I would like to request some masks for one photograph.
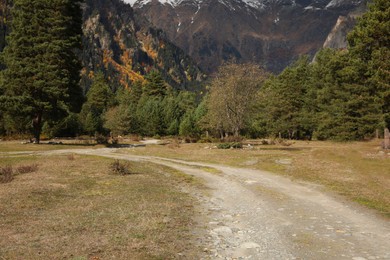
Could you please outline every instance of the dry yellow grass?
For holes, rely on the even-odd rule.
[[[335,142],[320,142],[314,141],[310,142],[298,141],[289,146],[275,145],[259,145],[239,150],[227,150],[211,149],[214,144],[182,144],[176,148],[154,145],[125,151],[133,154],[144,155],[152,155],[194,161],[225,164],[235,166],[260,169],[284,175],[297,180],[318,183],[337,193],[366,206],[373,208],[385,216],[390,217],[390,151],[383,151],[380,146],[380,139],[368,142],[339,143]]]
[[[102,145],[97,145],[91,141],[75,140],[71,141],[67,141],[63,140],[63,144],[48,144],[48,142],[44,142],[40,145],[29,143],[26,144],[21,141],[0,141],[0,153],[8,152],[31,151],[46,151],[50,150],[71,149],[94,148],[105,147]]]
[[[0,167],[7,165],[25,165],[33,162],[38,164],[38,171],[16,176],[12,182],[0,185],[0,259],[166,259],[181,258],[180,253],[190,259],[197,259],[199,251],[193,242],[190,230],[193,224],[194,202],[190,196],[180,191],[177,184],[183,185],[192,181],[169,168],[136,162],[130,164],[131,170],[137,174],[122,176],[110,174],[109,167],[112,160],[97,157],[73,156],[62,155],[50,157],[3,157],[0,161]]]

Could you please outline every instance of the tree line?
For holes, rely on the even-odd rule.
[[[303,56],[277,76],[268,73],[258,65],[228,63],[220,67],[218,73],[207,82],[204,93],[177,91],[168,85],[157,70],[153,70],[141,81],[136,81],[127,89],[114,89],[106,76],[97,70],[91,77],[92,85],[88,92],[83,96],[79,84],[79,71],[81,66],[77,59],[77,51],[80,47],[81,25],[80,1],[58,0],[15,0],[11,33],[7,39],[7,46],[0,57],[6,69],[1,72],[0,83],[0,98],[2,106],[0,117],[0,130],[2,134],[16,134],[32,131],[38,142],[42,129],[47,136],[108,135],[136,134],[146,136],[183,136],[193,140],[212,137],[220,138],[245,136],[254,138],[265,137],[277,137],[293,139],[346,140],[360,140],[372,137],[376,129],[390,126],[390,53],[389,49],[390,21],[390,3],[386,0],[374,0],[355,28],[348,36],[349,47],[345,50],[325,49],[316,54],[314,61]]]

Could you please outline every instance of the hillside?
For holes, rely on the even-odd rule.
[[[111,86],[115,89],[121,86],[128,87],[134,80],[143,80],[144,75],[153,69],[157,69],[171,86],[178,89],[190,89],[198,82],[203,80],[204,75],[193,61],[179,48],[170,42],[162,31],[154,28],[147,20],[134,14],[132,8],[119,0],[106,1],[102,0],[86,0],[83,9],[83,52],[79,54],[83,64],[82,79],[82,85],[85,90],[89,88],[94,72],[101,70],[111,82]],[[0,6],[0,52],[5,44],[5,35],[11,24],[6,23],[11,1],[2,2]]]

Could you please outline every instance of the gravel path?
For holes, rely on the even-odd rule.
[[[115,149],[55,151],[59,153],[70,152],[84,154],[90,154],[120,159],[148,161],[171,167],[204,180],[210,192],[206,194],[199,191],[193,194],[201,201],[204,224],[207,228],[208,235],[200,240],[204,248],[204,259],[350,259],[354,260],[375,259],[390,259],[390,222],[375,215],[370,211],[350,203],[335,198],[321,191],[319,185],[302,184],[263,171],[209,164],[189,162],[155,157],[126,155],[117,153]],[[216,170],[209,171],[210,167]]]

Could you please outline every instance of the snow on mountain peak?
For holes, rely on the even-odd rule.
[[[242,2],[251,7],[257,9],[265,9],[268,5],[272,4],[291,5],[296,5],[296,0],[216,0],[232,9],[232,2]],[[312,0],[312,3],[307,5],[306,10],[312,9],[316,10],[319,8],[316,5],[317,2],[325,2],[326,8],[338,7],[346,5],[356,5],[360,4],[363,0]],[[137,7],[141,7],[155,0],[121,0],[131,5],[132,6],[136,5]],[[179,5],[183,2],[189,0],[156,0],[163,5],[168,5],[175,6]],[[194,3],[201,4],[208,0],[192,0]]]
[[[130,4],[132,7],[136,2],[137,4],[138,5],[142,6],[144,5],[151,2],[153,0],[122,0],[126,3]],[[182,1],[180,0],[157,0],[162,4],[168,4],[173,6],[178,4]]]

